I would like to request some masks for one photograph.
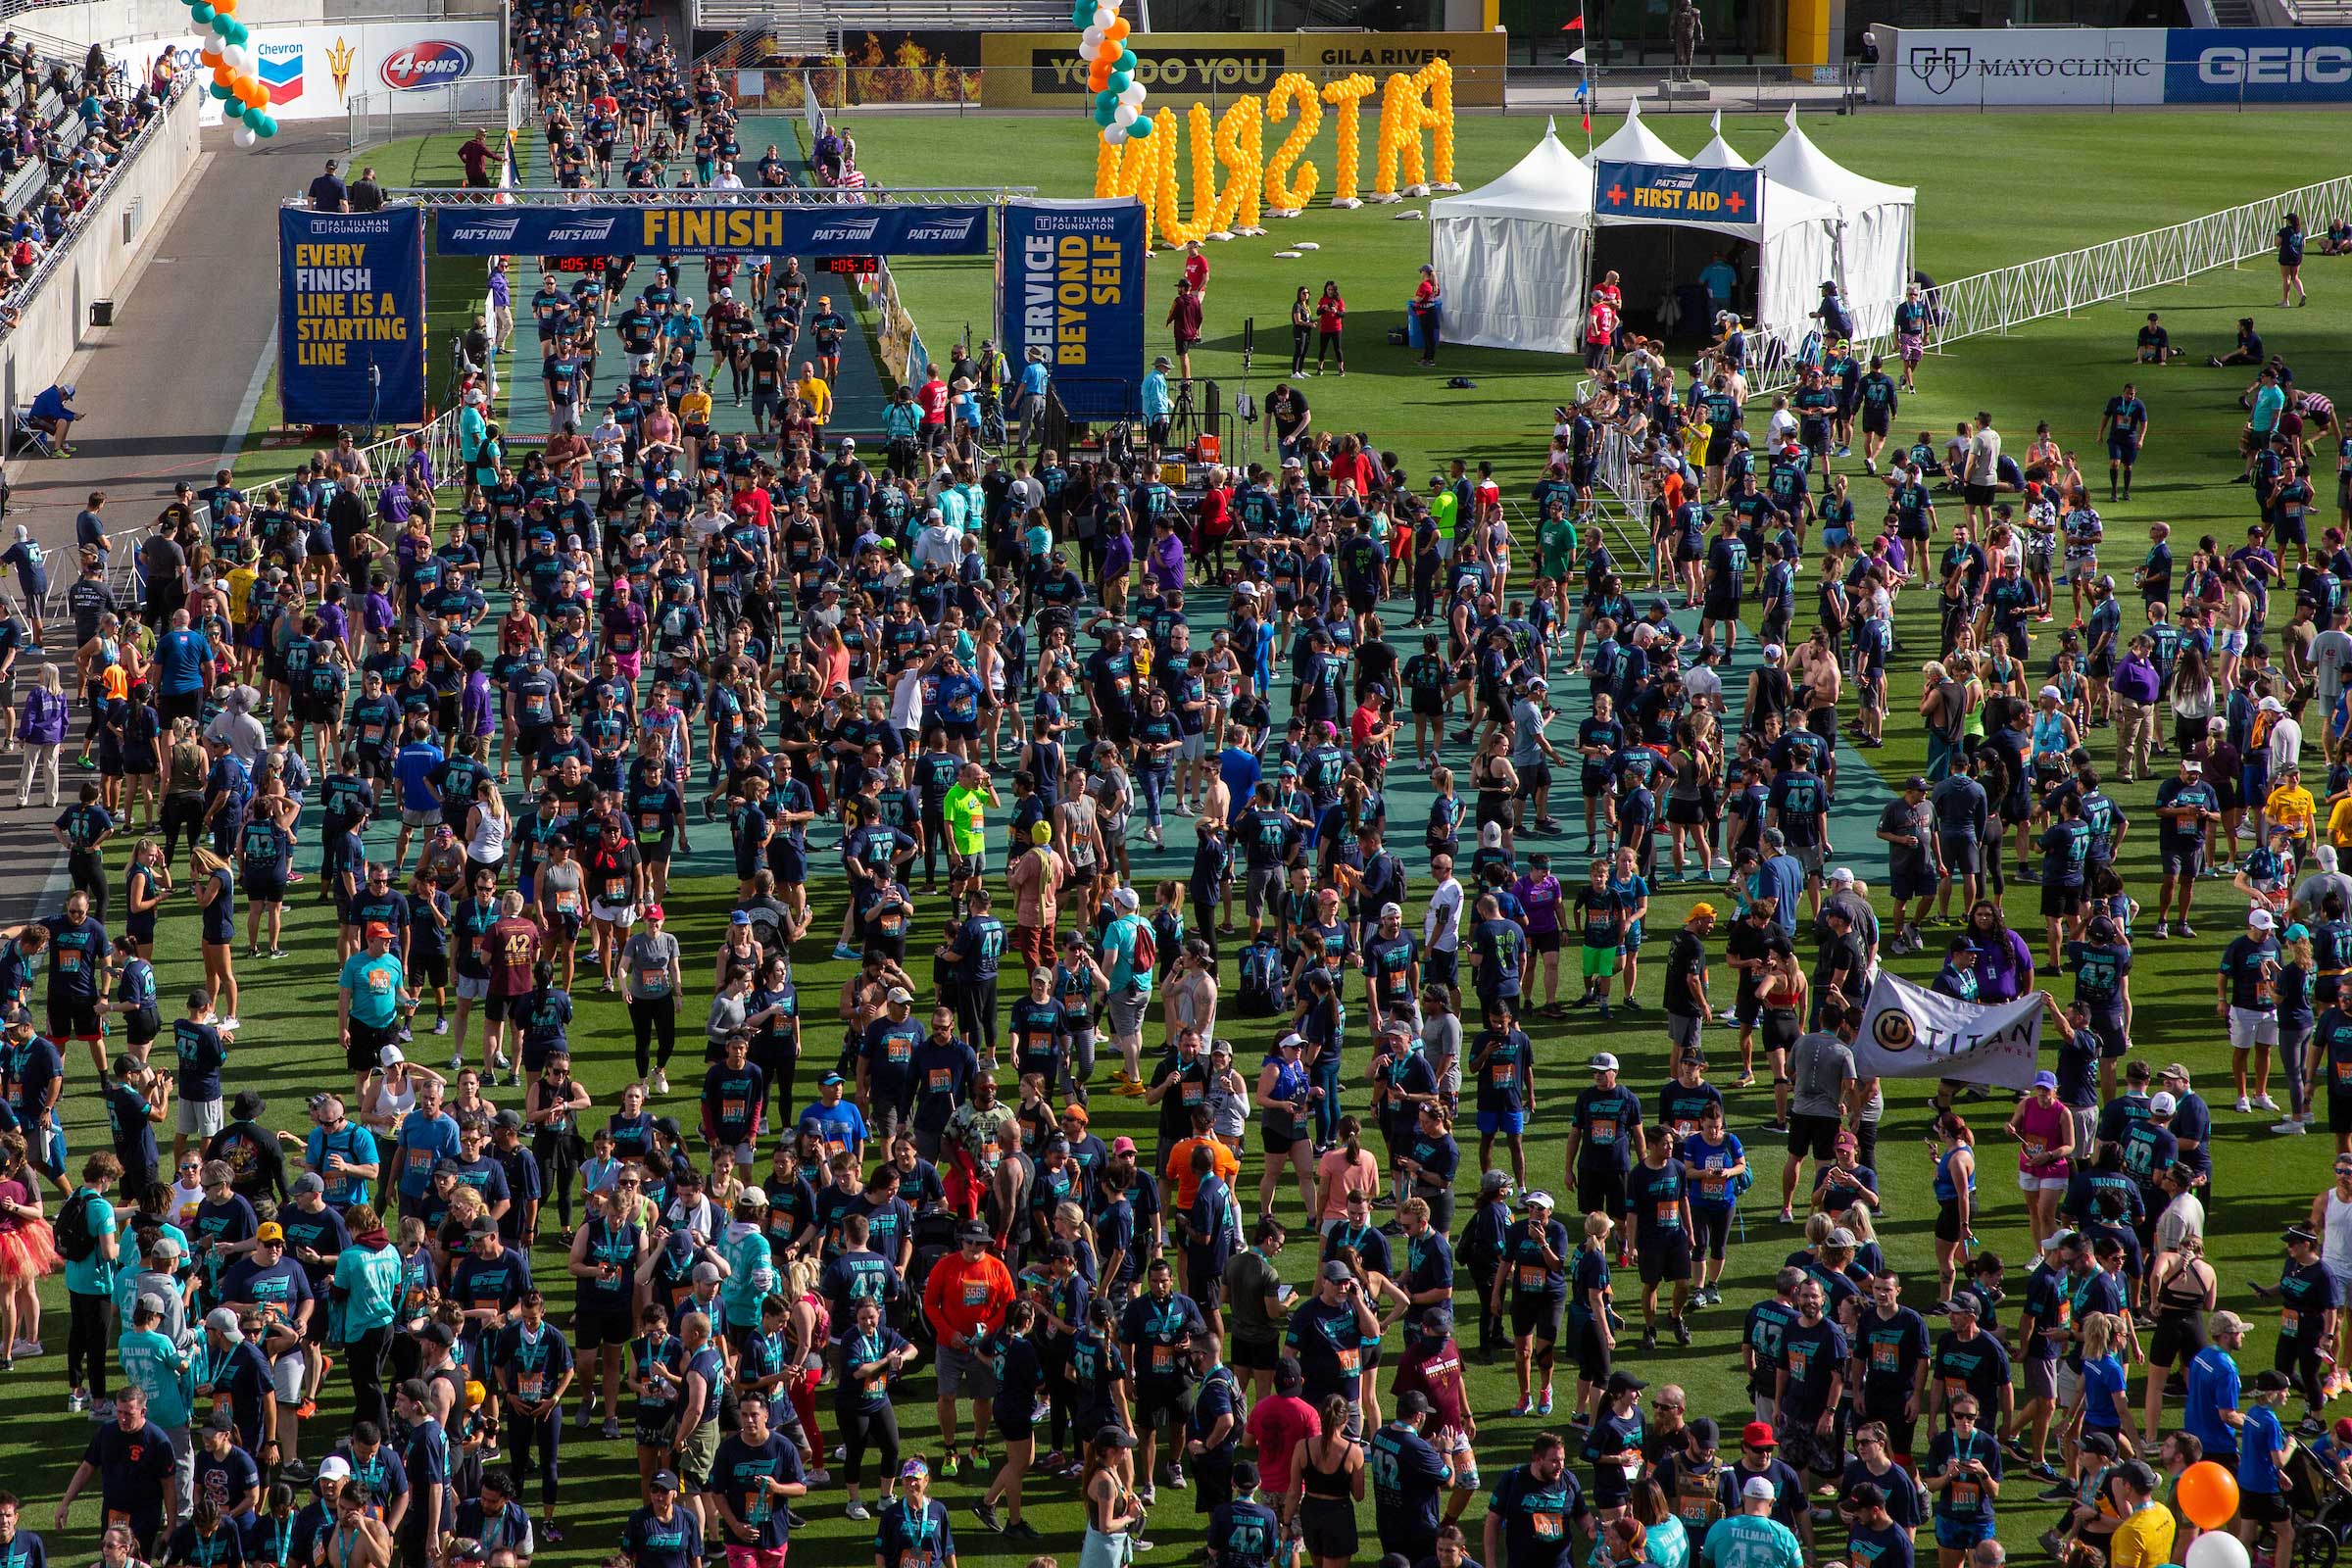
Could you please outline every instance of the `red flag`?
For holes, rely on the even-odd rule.
[[[1585,26],[1585,18],[1581,13],[1564,24],[1561,30],[1568,31],[1576,31],[1583,30]]]
[[[1582,130],[1589,137],[1592,130],[1592,122],[1589,108],[1582,117]]]

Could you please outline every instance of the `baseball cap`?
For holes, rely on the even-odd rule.
[[[1771,1502],[1776,1500],[1777,1493],[1774,1484],[1765,1477],[1758,1476],[1750,1478],[1742,1484],[1741,1496],[1744,1500]]]
[[[293,1196],[303,1196],[313,1194],[323,1194],[324,1186],[322,1178],[314,1172],[306,1172],[294,1179],[290,1186],[290,1191]]]
[[[929,1474],[928,1466],[925,1461],[919,1458],[909,1458],[901,1465],[900,1473],[901,1479],[914,1479],[927,1478]]]
[[[1612,1054],[1604,1052],[1595,1054],[1592,1060],[1590,1069],[1595,1072],[1619,1070],[1618,1058]]]
[[[2178,1102],[2174,1096],[2167,1092],[2159,1091],[2150,1098],[2149,1108],[2151,1113],[2157,1115],[2165,1115],[2173,1113],[2177,1108]]]
[[[2267,931],[2275,928],[2276,922],[2274,915],[2267,909],[2255,908],[2248,913],[2247,922],[2250,929]]]
[[[2032,1081],[2032,1087],[2037,1089],[2054,1089],[2058,1087],[2058,1081],[2055,1074],[2047,1070],[2035,1072]]]
[[[1551,1195],[1542,1190],[1534,1190],[1526,1194],[1524,1200],[1525,1206],[1541,1206],[1548,1210],[1555,1206]]]
[[[654,1491],[677,1491],[679,1485],[677,1476],[668,1469],[656,1470],[650,1481]]]
[[[2214,1313],[2208,1320],[2209,1332],[2216,1335],[2227,1333],[2244,1333],[2247,1327],[2246,1321],[2231,1311],[2225,1309]]]
[[[255,1241],[265,1243],[271,1242],[284,1243],[285,1235],[282,1226],[273,1221],[262,1223],[255,1233]]]
[[[1777,1447],[1777,1438],[1773,1427],[1767,1422],[1755,1421],[1744,1425],[1741,1435],[1741,1446],[1762,1448]]]
[[[886,994],[886,1003],[912,1004],[913,1000],[912,995],[906,988],[894,986]]]
[[[390,941],[393,935],[390,925],[380,921],[368,923],[365,929],[365,938],[369,941],[380,940]]]
[[[1133,1139],[1122,1135],[1114,1140],[1111,1147],[1113,1153],[1136,1153],[1137,1147]]]
[[[1335,1283],[1346,1283],[1354,1277],[1352,1271],[1343,1262],[1334,1260],[1325,1263],[1321,1269],[1319,1277],[1324,1281]]]
[[[379,1064],[386,1069],[405,1062],[405,1054],[397,1044],[386,1044],[379,1054]]]
[[[320,1461],[316,1472],[315,1479],[319,1482],[332,1481],[348,1481],[352,1473],[348,1460],[339,1455],[329,1455]]]

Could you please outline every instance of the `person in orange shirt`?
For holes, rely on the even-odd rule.
[[[1200,1177],[1193,1168],[1192,1153],[1196,1148],[1206,1147],[1212,1151],[1213,1167],[1217,1175],[1229,1184],[1238,1179],[1240,1164],[1234,1152],[1214,1137],[1211,1131],[1212,1114],[1206,1105],[1196,1105],[1190,1113],[1192,1134],[1171,1148],[1166,1167],[1166,1176],[1175,1186],[1174,1212],[1189,1211],[1197,1200]]]
[[[973,1423],[973,1461],[976,1467],[989,1426],[988,1408],[997,1392],[992,1358],[980,1348],[980,1342],[1001,1327],[1015,1294],[1006,1264],[990,1250],[991,1234],[985,1223],[969,1220],[957,1231],[958,1252],[938,1261],[924,1286],[924,1312],[938,1345],[937,1415],[944,1458],[940,1474],[953,1479],[958,1472],[956,1400],[960,1396],[971,1401]]]

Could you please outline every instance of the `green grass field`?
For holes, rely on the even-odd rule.
[[[2150,298],[2036,324],[2007,339],[1976,340],[1923,367],[1920,396],[1905,403],[1899,428],[1940,431],[1979,407],[1993,409],[2013,447],[2022,449],[2036,418],[2048,418],[2062,439],[2082,450],[2095,481],[2091,437],[2099,406],[2126,374],[2132,327],[2144,308],[2161,308],[2185,345],[2225,336],[2234,316],[2255,312],[2274,347],[2287,356],[2304,384],[2332,390],[2346,385],[2352,358],[2341,274],[2317,258],[2310,270],[2315,302],[2308,311],[2283,315],[2268,310],[2276,277],[2266,267],[2220,272]],[[2221,883],[2201,888],[2203,936],[2192,942],[2142,940],[2133,976],[2138,1053],[2158,1061],[2184,1059],[2217,1111],[2218,1192],[2229,1200],[2213,1207],[2209,1252],[2221,1271],[2225,1301],[2249,1311],[2248,1282],[2276,1277],[2278,1227],[2302,1215],[2328,1177],[2328,1139],[2272,1141],[2265,1132],[2272,1115],[2236,1116],[2229,1111],[2228,1056],[2212,1008],[2212,968],[2220,945],[2231,933],[2237,902]],[[1356,374],[1308,384],[1327,419],[1369,428],[1377,442],[1405,451],[1416,471],[1444,456],[1490,457],[1517,472],[1539,452],[1545,414],[1566,383],[1560,367],[1530,360],[1512,377],[1465,367],[1482,383],[1479,397],[1450,398],[1426,379],[1408,374],[1360,328],[1354,336],[1366,355]],[[2107,509],[2109,564],[2121,573],[2137,561],[2150,522],[2169,520],[2180,553],[2201,533],[2240,534],[2251,510],[2245,491],[2225,482],[2234,469],[2237,375],[2182,366],[2139,376],[2154,427],[2132,503]],[[230,1088],[257,1087],[270,1095],[272,1119],[297,1127],[304,1093],[344,1078],[331,1028],[332,976],[321,948],[330,940],[304,885],[296,890],[296,919],[288,943],[298,956],[278,965],[243,964],[245,1040],[229,1067]],[[1653,1382],[1673,1381],[1689,1391],[1690,1411],[1730,1418],[1743,1411],[1736,1336],[1739,1314],[1801,1239],[1771,1221],[1783,1156],[1758,1127],[1771,1111],[1767,1095],[1734,1095],[1733,1130],[1749,1143],[1760,1181],[1745,1209],[1747,1228],[1725,1282],[1727,1306],[1699,1314],[1694,1346],[1627,1358]],[[1528,1154],[1530,1178],[1555,1187],[1562,1182],[1559,1136],[1562,1109],[1587,1080],[1582,1063],[1604,1047],[1625,1059],[1627,1081],[1646,1095],[1663,1080],[1665,1055],[1655,1022],[1662,935],[1674,929],[1701,888],[1668,888],[1654,900],[1648,925],[1653,937],[1639,995],[1648,1009],[1606,1024],[1590,1016],[1535,1028],[1541,1111],[1533,1123]],[[30,1522],[42,1524],[81,1443],[81,1418],[64,1418],[60,1363],[65,1328],[56,1281],[47,1292],[49,1357],[24,1361],[0,1383],[0,1482],[34,1500]],[[1838,131],[1881,139],[1892,149],[1885,163],[1945,168],[1955,160],[1933,153],[1938,137],[1970,136],[1990,162],[2013,172],[2051,167],[2066,146],[2081,149],[2119,133],[2115,121],[1993,117],[1987,121],[1872,119],[1831,122]],[[1881,1143],[1881,1183],[1891,1208],[1879,1229],[1888,1256],[1908,1277],[1907,1299],[1922,1305],[1934,1295],[1928,1165],[1917,1142],[1927,1127],[1927,1087],[1909,1083],[1889,1087]],[[566,1564],[605,1560],[632,1499],[633,1458],[623,1446],[572,1439],[566,1443],[564,1547],[543,1553],[546,1561]],[[839,912],[839,877],[821,855],[810,894],[817,906],[816,935],[803,945],[795,970],[810,1023],[798,1100],[812,1097],[815,1074],[830,1062],[834,1033],[820,1021],[849,966],[826,957]],[[1378,227],[1390,220],[1383,214],[1316,214],[1300,222],[1335,234],[1316,265],[1342,268],[1342,281],[1355,294],[1407,275],[1419,231]],[[1996,1100],[1978,1108],[1983,1169],[1981,1233],[1987,1247],[2012,1262],[2003,1326],[2013,1325],[2029,1242],[2008,1173],[2014,1166],[1998,1126],[2004,1106]],[[710,849],[717,834],[697,824],[704,851],[683,867],[669,906],[692,968],[707,964],[733,886]],[[594,995],[592,983],[582,987],[574,1042],[579,1074],[606,1107],[629,1074],[627,1026],[616,1004]],[[2102,209],[2110,223],[2074,225],[2082,239],[2142,226],[2254,193],[2227,177],[2227,146],[2216,145],[2209,163],[2190,157],[2185,168],[2205,168],[2208,183],[2192,196],[2168,167],[2164,191],[2137,191],[2147,210]],[[1564,1408],[1547,1423],[1505,1416],[1514,1394],[1507,1367],[1476,1366],[1472,1386],[1482,1423],[1481,1464],[1490,1479],[1524,1457],[1526,1442],[1541,1426],[1560,1427]],[[870,1533],[843,1519],[837,1491],[812,1499],[803,1508],[815,1523],[794,1540],[794,1560],[836,1568],[871,1561]],[[1887,748],[1874,759],[1880,776],[1899,778],[1924,763],[1924,744],[1904,716],[1917,703],[1917,657],[1896,664]],[[1239,244],[1219,251],[1212,295],[1268,299],[1263,315],[1280,318],[1279,265]],[[1199,1561],[1202,1528],[1183,1494],[1163,1489],[1159,1510],[1149,1529],[1157,1561]],[[2154,906],[2154,865],[2147,811],[2151,786],[2134,783],[2117,792],[2137,824],[2125,847],[2122,869],[2133,895]],[[1029,1515],[1048,1536],[1045,1548],[1069,1564],[1077,1550],[1080,1518],[1067,1483],[1042,1482]],[[159,946],[162,992],[168,1003],[198,976],[184,945],[196,915],[183,899],[165,920]],[[944,273],[918,285],[916,268],[901,271],[911,296],[940,302],[914,305],[929,338],[945,341],[967,284]],[[893,141],[910,149],[944,129],[928,122],[860,121],[857,126],[868,167],[887,175]],[[963,1480],[938,1491],[958,1512],[959,1548],[966,1557],[1018,1563],[1030,1555],[981,1533],[962,1509],[978,1495],[978,1486]],[[84,1062],[70,1063],[69,1124],[78,1154],[105,1137]],[[2024,1490],[2014,1486],[2002,1509],[2002,1536],[2020,1560],[2039,1559],[2031,1540],[2055,1510],[2021,1500]],[[910,1378],[899,1403],[909,1449],[937,1455],[928,1374]],[[2044,224],[1987,225],[1979,247],[1997,262],[2057,247]],[[1098,1094],[1096,1131],[1107,1139],[1121,1132],[1149,1136],[1149,1114],[1139,1103]],[[1913,651],[1933,648],[1935,628],[1919,596],[1904,599],[1899,629]],[[95,1504],[84,1501],[52,1552],[80,1553],[90,1545]],[[2258,1326],[2242,1361],[2248,1371],[2268,1365],[2275,1316],[2266,1310],[2249,1310]],[[1246,1021],[1226,1028],[1244,1064],[1255,1061],[1274,1031]],[[954,131],[976,149],[1011,149],[1012,131],[968,120]],[[2212,127],[2221,141],[2243,146],[2248,122],[2172,117],[2166,126]],[[1528,122],[1480,121],[1464,123],[1498,127],[1494,162],[1531,137]],[[2008,908],[2014,925],[2031,935],[2038,930],[2033,888],[2015,890]],[[1295,1245],[1282,1260],[1286,1277],[1303,1282],[1312,1262],[1304,1247]],[[1889,171],[1817,130],[1832,151],[1876,173]],[[1890,960],[1895,971],[1923,981],[1933,969],[1925,958]],[[560,1272],[560,1257],[544,1244],[533,1260],[543,1277]],[[1570,691],[1568,723],[1584,713],[1581,683],[1564,681],[1557,688]],[[332,1389],[321,1432],[345,1409],[339,1381]],[[1941,275],[1967,270],[1959,263],[1938,261],[1923,244],[1923,261]],[[1177,818],[1164,867],[1191,843]],[[1839,841],[1838,854],[1866,863],[1867,843]],[[919,938],[935,932],[936,900],[925,900]],[[2293,183],[2306,172],[2264,176],[2257,190]],[[1259,1166],[1253,1152],[1245,1164],[1244,1191],[1253,1191]],[[1767,140],[1767,128],[1751,128],[1741,145],[1753,153]],[[1737,1066],[1719,1056],[1710,1077],[1728,1083]],[[1631,1282],[1620,1282],[1620,1303],[1638,1318]],[[1465,133],[1465,183],[1494,165],[1473,166]],[[1679,146],[1691,139],[1678,122],[1661,127]],[[420,1034],[416,1054],[429,1062],[436,1041]],[[1297,1220],[1297,1198],[1286,1190],[1279,1212]],[[1363,1089],[1351,1070],[1349,1104],[1361,1109]],[[674,1095],[662,1108],[690,1115],[690,1102]],[[1398,822],[1418,827],[1417,808],[1399,807]],[[1046,133],[1047,122],[1018,122],[1033,139]],[[1848,790],[1870,792],[1872,781],[1848,774]],[[690,1012],[708,996],[707,979],[696,986]],[[829,1394],[820,1396],[828,1437],[832,1431]],[[1717,996],[1729,995],[1728,975],[1717,975]],[[1858,462],[1838,465],[1861,484]],[[1574,846],[1572,839],[1549,842],[1555,852]],[[559,1283],[552,1294],[567,1302],[569,1293]],[[1074,128],[1054,125],[1053,135],[1073,135]],[[1417,890],[1409,908],[1417,916],[1422,896]],[[2107,744],[2108,732],[2094,732],[2093,745]],[[1834,1556],[1835,1530],[1823,1543]]]
[[[1918,187],[1916,265],[1942,281],[2181,220],[2352,170],[2352,157],[2316,115],[2053,115],[1806,117],[1803,127],[1825,152],[1863,175]],[[1299,220],[1270,221],[1268,235],[1213,246],[1203,343],[1194,356],[1195,374],[1258,396],[1289,369],[1288,310],[1295,288],[1336,278],[1348,305],[1349,375],[1317,379],[1304,387],[1318,425],[1368,432],[1419,473],[1454,455],[1493,458],[1504,471],[1535,477],[1555,406],[1572,390],[1576,367],[1543,355],[1448,346],[1441,371],[1419,371],[1414,352],[1388,345],[1430,245],[1425,222],[1397,220],[1399,207],[1329,208],[1331,131],[1326,127],[1314,153],[1324,172],[1322,193]],[[857,116],[847,122],[863,167],[881,183],[937,184],[947,177],[936,156],[945,137],[958,149],[956,177],[1034,186],[1045,196],[1092,195],[1095,144],[1090,123],[1031,117],[975,116],[947,120]],[[892,264],[906,303],[937,359],[966,332],[993,337],[994,274],[977,262],[906,260]],[[1507,171],[1541,138],[1544,121],[1535,115],[1463,115],[1457,122],[1457,179],[1467,190]],[[1155,251],[1145,300],[1149,352],[1165,352],[1172,253]],[[1745,157],[1761,157],[1785,131],[1777,116],[1726,117],[1725,135]],[[1709,136],[1704,119],[1657,116],[1650,126],[1681,152],[1696,153]],[[2162,178],[2143,177],[2120,149],[2160,142],[2167,152]],[[2308,155],[2248,163],[2248,146],[2309,147]],[[1253,369],[1242,370],[1244,321],[1255,318]],[[1274,256],[1301,239],[1322,247],[1296,261]],[[1179,165],[1190,209],[1190,142]],[[1561,131],[1581,151],[1583,138],[1570,115]],[[1457,373],[1476,383],[1468,392],[1443,385]],[[1628,278],[1629,298],[1650,292],[1642,277]],[[1616,128],[1612,121],[1594,123],[1596,139]]]

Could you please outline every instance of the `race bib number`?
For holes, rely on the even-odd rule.
[[[988,1298],[988,1290],[985,1280],[965,1280],[962,1285],[962,1298],[964,1306],[976,1307],[984,1305]]]
[[[1154,1345],[1152,1348],[1152,1369],[1155,1373],[1164,1374],[1172,1373],[1175,1368],[1174,1347],[1163,1345]]]
[[[1676,1200],[1661,1200],[1654,1203],[1654,1219],[1657,1224],[1666,1228],[1679,1228],[1681,1217],[1680,1203]]]
[[[1540,1265],[1522,1265],[1517,1270],[1517,1279],[1519,1287],[1524,1290],[1542,1290],[1547,1279],[1547,1271]]]
[[[1873,1370],[1891,1372],[1899,1369],[1897,1346],[1891,1343],[1879,1343],[1872,1346],[1871,1365]]]
[[[1565,1538],[1565,1515],[1548,1510],[1530,1513],[1531,1532],[1538,1541],[1558,1541]]]
[[[1516,1072],[1515,1063],[1496,1061],[1490,1065],[1490,1080],[1494,1083],[1500,1085],[1510,1084]]]

